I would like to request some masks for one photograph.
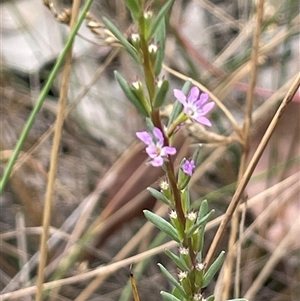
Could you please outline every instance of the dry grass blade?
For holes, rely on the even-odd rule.
[[[296,79],[293,83],[277,111],[270,124],[262,139],[255,152],[239,184],[230,204],[226,210],[225,217],[220,225],[211,245],[205,259],[205,263],[209,266],[212,260],[212,258],[228,224],[239,202],[241,196],[256,166],[271,136],[278,122],[286,107],[292,100],[300,85],[300,72]]]
[[[295,222],[294,224],[287,234],[272,254],[271,256],[251,286],[245,294],[244,297],[250,301],[254,301],[255,300],[255,296],[258,291],[262,286],[268,276],[282,257],[286,255],[292,243],[299,232],[299,223]]]
[[[137,263],[142,260],[163,252],[167,248],[171,248],[177,245],[177,242],[172,241],[161,245],[161,246],[142,253],[141,254],[124,259],[106,266],[101,266],[91,271],[86,272],[86,273],[63,279],[45,283],[44,288],[46,289],[50,289],[63,286],[63,285],[72,284],[91,279],[91,278],[95,277],[108,275],[115,272],[119,269],[123,267],[129,266],[131,264]],[[282,190],[286,190],[289,187],[294,183],[297,182],[298,176],[296,175],[285,180],[275,186],[264,191],[250,200],[248,202],[248,207],[249,209],[261,202],[262,199],[269,195],[273,195],[277,193],[280,186]],[[27,288],[18,290],[14,292],[2,293],[2,300],[17,300],[21,297],[34,294],[36,291],[36,286],[32,286]],[[222,215],[217,218],[213,220],[208,223],[206,229],[207,231],[219,225],[222,220],[224,219],[224,215]],[[242,203],[239,207],[241,211],[243,207]]]
[[[137,288],[135,279],[132,273],[130,273],[130,279],[132,287],[133,294],[134,300],[135,301],[140,301],[140,300]]]
[[[62,80],[61,91],[59,102],[59,107],[56,124],[51,155],[50,167],[47,186],[44,211],[43,218],[43,234],[41,238],[40,251],[40,259],[38,271],[37,284],[37,290],[36,301],[42,300],[43,289],[44,275],[44,271],[47,259],[48,248],[47,247],[47,243],[49,232],[53,194],[57,169],[57,163],[59,151],[62,129],[63,125],[65,108],[67,103],[68,87],[69,77],[71,68],[72,56],[72,47],[67,54],[63,74]],[[75,28],[76,23],[79,11],[80,4],[80,0],[76,0],[73,4],[72,10],[72,14],[70,26],[71,30]]]
[[[247,161],[250,149],[250,129],[252,122],[252,118],[253,102],[254,92],[257,76],[258,62],[259,42],[260,38],[263,15],[264,0],[260,0],[257,5],[257,12],[256,16],[255,29],[253,33],[253,46],[251,56],[251,68],[249,88],[247,92],[246,99],[246,107],[244,123],[243,128],[243,136],[242,155],[240,164],[239,169],[239,173],[238,178],[240,180],[245,171]],[[239,212],[236,210],[233,215],[231,223],[231,227],[228,245],[228,250],[227,257],[225,263],[225,277],[226,281],[223,290],[222,299],[228,299],[230,293],[231,281],[230,281],[235,259],[234,248],[236,237],[238,232],[239,216]],[[240,267],[236,265],[236,271],[234,296],[236,297],[240,296],[239,287],[239,281],[240,283],[239,275],[239,271]],[[238,258],[237,262],[241,260]],[[241,255],[240,251],[238,254]]]

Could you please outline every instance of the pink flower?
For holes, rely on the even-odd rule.
[[[183,169],[184,173],[190,176],[192,176],[193,172],[195,168],[195,165],[194,160],[189,161],[187,160],[186,159],[182,166],[182,171]]]
[[[147,145],[146,150],[146,151],[150,158],[150,164],[155,167],[162,166],[169,155],[173,155],[176,154],[176,150],[174,147],[164,146],[164,138],[162,133],[160,129],[155,127],[154,126],[153,133],[145,132],[147,131],[141,132],[137,132],[136,135],[141,141]]]
[[[188,96],[184,95],[183,91],[174,88],[174,95],[183,106],[183,110],[186,115],[197,122],[207,126],[211,126],[211,122],[205,115],[211,111],[215,104],[214,102],[207,102],[209,97],[208,93],[201,93],[199,89],[196,86],[192,87]]]

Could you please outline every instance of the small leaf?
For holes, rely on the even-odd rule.
[[[149,116],[149,112],[146,107],[136,96],[131,90],[126,80],[116,71],[114,73],[116,78],[120,85],[124,93],[128,99],[142,115],[147,116],[145,117]]]
[[[163,105],[164,101],[165,102],[167,91],[168,93],[169,87],[169,82],[166,80],[164,80],[161,85],[161,86],[157,88],[157,92],[154,98],[153,106],[154,108],[158,108]]]
[[[152,122],[151,118],[146,118],[145,121],[147,129],[151,132],[153,132],[154,126],[153,122]]]
[[[165,26],[165,18],[162,18],[161,22],[160,22],[158,27],[155,33],[155,41],[156,45],[159,45],[155,63],[155,76],[157,76],[160,74],[162,67],[162,63],[164,58],[165,52],[166,31]]]
[[[123,35],[118,29],[111,21],[104,17],[103,16],[103,21],[106,26],[111,32],[119,41],[131,56],[138,64],[139,62],[139,57],[135,49],[126,39]]]
[[[182,294],[182,296],[186,297],[186,295],[183,289],[180,284],[170,273],[162,264],[158,263],[158,265],[161,271],[168,280],[179,290],[180,294]]]
[[[179,299],[180,300],[182,300],[183,297],[184,299],[184,297],[177,288],[178,287],[174,287],[173,292],[172,290],[172,295]]]
[[[210,283],[214,276],[220,268],[222,265],[224,260],[224,256],[225,252],[223,251],[222,251],[215,261],[212,264],[204,275],[203,280],[203,282],[201,288],[203,288],[207,286]]]
[[[133,21],[137,21],[139,13],[140,13],[140,8],[139,4],[137,0],[125,0],[125,3],[131,13]]]
[[[171,207],[173,206],[170,200],[164,196],[164,194],[155,189],[151,187],[148,187],[147,189],[154,198],[163,202],[169,206]]]
[[[206,214],[207,216],[208,210],[208,204],[207,200],[203,200],[201,203],[199,210],[198,216],[197,219],[198,220],[202,219]]]
[[[182,301],[173,295],[167,292],[161,291],[160,293],[165,301]]]
[[[196,221],[196,222],[191,228],[187,229],[186,234],[187,236],[191,236],[198,228],[204,224],[206,224],[206,223],[209,219],[214,213],[216,211],[212,210],[208,213],[208,214],[199,220]]]
[[[190,193],[189,189],[185,189],[182,193],[182,205],[183,211],[185,214],[189,211],[190,211],[191,204],[191,200]]]
[[[158,228],[169,236],[169,237],[178,242],[180,242],[180,240],[178,237],[177,231],[176,230],[171,224],[161,217],[155,214],[148,210],[145,210],[143,211],[146,218],[151,222]]]
[[[167,12],[171,6],[173,4],[174,0],[169,0],[169,1],[165,3],[165,5],[161,8],[152,24],[150,31],[150,33],[148,37],[147,38],[151,37],[155,32],[161,21],[164,17]]]
[[[198,252],[201,252],[204,244],[204,240],[205,228],[203,225],[202,227],[200,227],[198,234],[197,232],[198,237],[197,240],[198,244],[199,245],[195,246]]]
[[[171,250],[166,249],[165,252],[167,256],[171,258],[180,269],[184,271],[189,271],[189,269],[184,260],[179,257],[170,251]]]

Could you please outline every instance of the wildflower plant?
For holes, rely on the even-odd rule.
[[[163,121],[160,115],[160,109],[165,103],[169,89],[169,81],[160,76],[165,47],[165,17],[174,1],[168,0],[155,15],[144,0],[126,0],[125,2],[130,12],[135,26],[130,36],[127,40],[111,21],[104,17],[104,22],[107,28],[119,41],[134,61],[142,67],[143,81],[128,83],[122,75],[116,71],[115,76],[126,96],[135,107],[139,113],[145,117],[147,130],[136,132],[137,138],[145,144],[145,151],[149,158],[147,164],[151,164],[155,168],[163,168],[166,174],[166,179],[160,184],[160,191],[150,187],[148,191],[157,199],[167,204],[170,208],[169,221],[148,210],[144,211],[145,217],[158,228],[178,243],[178,255],[168,250],[164,251],[177,267],[177,277],[173,276],[162,264],[158,264],[161,271],[174,286],[173,292],[162,291],[161,295],[165,301],[214,301],[214,296],[206,297],[203,292],[222,265],[224,257],[223,250],[210,266],[205,266],[203,258],[204,232],[206,224],[213,214],[214,210],[209,211],[207,200],[202,202],[198,211],[192,210],[188,185],[194,171],[199,151],[199,147],[195,152],[192,158],[184,158],[176,170],[173,158],[177,151],[173,144],[179,128],[189,120],[210,127],[212,124],[208,116],[216,103],[209,101],[209,95],[200,91],[196,86],[191,87],[190,82],[185,83],[182,89],[174,89],[173,94],[175,100],[172,111],[167,121]]]

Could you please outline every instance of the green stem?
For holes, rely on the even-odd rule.
[[[152,107],[153,102],[155,94],[155,79],[153,67],[150,56],[148,46],[149,48],[148,42],[146,38],[146,32],[144,14],[144,10],[143,8],[143,12],[140,17],[138,23],[139,21],[140,42],[141,49],[143,54],[142,62],[145,79],[149,95],[149,98],[151,106]]]
[[[170,137],[174,134],[174,132],[178,126],[179,125],[187,120],[189,118],[183,113],[185,112],[181,112],[180,114],[172,123],[168,128],[167,136]]]
[[[171,188],[174,199],[175,207],[179,220],[182,225],[183,229],[185,229],[186,218],[182,208],[180,192],[178,189],[176,182],[175,172],[174,171],[174,167],[172,162],[171,160],[166,164],[167,174]],[[187,245],[188,244],[184,243],[184,246],[187,247]]]
[[[93,1],[94,0],[88,0],[85,4],[81,13],[78,19],[78,21],[74,29],[71,33],[61,53],[57,59],[56,63],[52,70],[46,83],[38,98],[34,107],[21,133],[14,150],[12,155],[9,160],[0,183],[0,195],[2,195],[4,189],[12,171],[14,165],[19,155],[23,145],[34,122],[37,115],[40,110],[47,95],[50,89],[59,70],[63,63],[67,53],[69,50],[82,23],[85,18],[88,11]]]

